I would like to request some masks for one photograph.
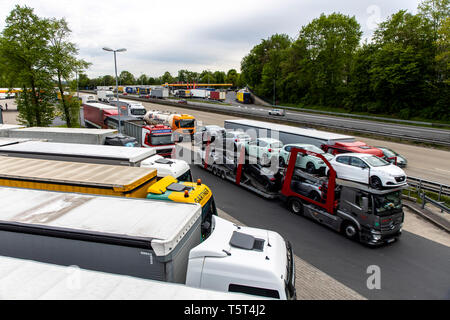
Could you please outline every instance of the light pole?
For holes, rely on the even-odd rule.
[[[111,52],[115,53],[114,54],[115,71],[116,79],[116,96],[118,112],[118,127],[119,135],[121,132],[120,111],[119,99],[118,86],[117,64],[116,61],[116,52],[124,52],[127,50],[124,48],[114,50],[108,47],[104,47],[103,50]]]

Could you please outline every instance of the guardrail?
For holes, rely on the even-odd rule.
[[[448,185],[438,183],[419,178],[411,177],[407,177],[408,184],[416,188],[421,195],[422,191],[423,190],[433,192],[437,194],[438,194],[438,201],[441,201],[441,197],[444,195],[445,196],[450,196],[450,186]]]
[[[431,204],[440,209],[441,209],[441,212],[445,212],[444,211],[448,214],[450,213],[450,208],[449,208],[444,204],[446,203],[435,201],[435,200],[430,198],[423,193],[421,198],[422,200],[422,209],[424,209],[427,202]]]

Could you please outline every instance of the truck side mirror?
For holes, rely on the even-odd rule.
[[[362,197],[362,208],[363,212],[368,212],[369,208],[369,201],[368,197]]]

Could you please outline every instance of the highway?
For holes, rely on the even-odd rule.
[[[292,243],[296,255],[307,262],[346,286],[369,299],[450,299],[450,280],[448,273],[450,269],[450,247],[430,240],[408,231],[404,231],[399,241],[390,245],[378,248],[369,248],[358,243],[348,240],[339,234],[305,218],[293,215],[278,201],[264,199],[246,190],[221,179],[198,167],[192,165],[193,176],[200,179],[212,188],[217,206],[236,219],[249,226],[273,230],[278,232]],[[381,290],[368,290],[366,283],[368,276],[366,268],[371,265],[378,265],[381,270]]]
[[[355,136],[360,140],[365,142],[373,146],[384,146],[392,149],[396,151],[400,154],[406,157],[408,161],[408,165],[405,171],[407,175],[444,184],[450,185],[450,152],[448,151],[388,141],[377,139]],[[196,117],[199,125],[204,124],[213,124],[223,126],[226,119],[238,119],[243,117],[230,116],[222,114],[214,113],[214,108],[218,105],[207,104],[214,107],[209,112],[184,108],[183,105],[177,106],[172,106],[143,102],[147,110],[156,110],[190,114]]]

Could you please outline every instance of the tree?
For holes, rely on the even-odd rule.
[[[128,71],[125,70],[121,72],[119,76],[119,80],[120,84],[125,85],[134,85],[136,81],[134,76]]]
[[[225,72],[221,71],[215,71],[213,74],[214,80],[215,78],[215,83],[217,83],[221,84],[225,83],[226,76]]]
[[[49,51],[47,45],[50,37],[49,26],[50,24],[48,19],[42,19],[35,15],[32,8],[16,5],[9,15],[6,19],[6,25],[2,32],[0,39],[0,68],[3,74],[12,82],[19,84],[23,89],[22,94],[18,95],[17,102],[20,122],[30,126],[46,126],[50,124],[54,116],[54,111],[49,99],[54,98],[54,92],[52,80],[52,75],[48,67],[48,58]]]
[[[51,19],[49,22],[49,31],[50,35],[48,48],[49,52],[47,58],[50,72],[56,77],[58,89],[61,97],[56,107],[62,112],[65,121],[68,127],[74,127],[79,126],[78,120],[79,118],[79,110],[80,104],[75,101],[72,101],[72,96],[65,96],[64,91],[63,80],[69,81],[70,76],[87,68],[89,64],[83,60],[80,60],[76,58],[78,51],[75,45],[67,40],[71,32],[65,19]]]
[[[162,77],[161,78],[161,82],[164,83],[173,83],[174,81],[174,79],[170,73],[171,72],[166,71]]]

